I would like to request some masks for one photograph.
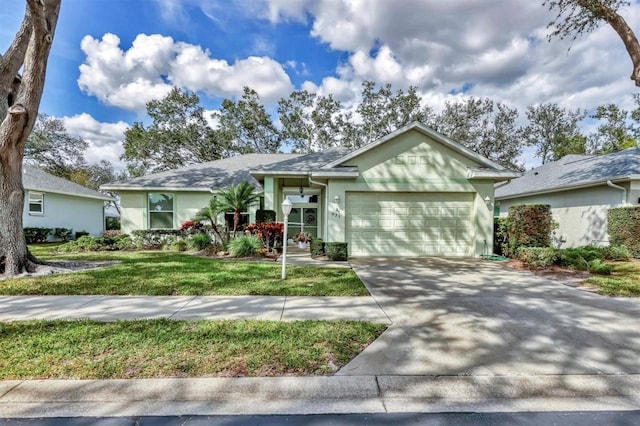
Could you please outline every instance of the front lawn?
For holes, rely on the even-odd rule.
[[[193,322],[158,319],[159,320],[122,321],[107,323],[88,321],[37,321],[0,323],[0,380],[41,379],[101,379],[171,377],[317,375],[331,374],[351,360],[385,330],[385,325],[354,321],[346,322],[309,321],[285,322],[261,321],[199,321]]]
[[[0,295],[281,295],[304,296],[367,296],[368,292],[355,273],[347,268],[287,266],[287,280],[281,281],[281,264],[274,262],[255,262],[227,261],[171,252],[154,251],[110,252],[93,252],[76,254],[51,252],[51,246],[32,246],[32,253],[45,260],[116,260],[122,263],[98,269],[81,271],[68,274],[56,274],[4,280],[0,281]]]
[[[585,284],[595,287],[597,293],[612,296],[617,296],[636,297],[640,296],[640,261],[631,261],[629,262],[618,262],[612,263],[613,271],[611,275],[605,276],[594,276],[586,280]]]

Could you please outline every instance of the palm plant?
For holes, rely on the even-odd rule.
[[[241,213],[246,210],[260,199],[261,193],[255,192],[256,188],[247,181],[245,181],[240,183],[240,184],[220,189],[216,201],[217,205],[223,210],[220,211],[232,211],[234,215],[233,226],[233,236],[235,237],[241,221]]]
[[[221,234],[217,224],[217,218],[224,210],[222,206],[218,202],[216,197],[210,198],[209,204],[198,212],[194,218],[195,220],[204,221],[209,221],[211,225],[212,230],[218,238],[220,242],[224,242],[228,239],[223,238],[222,234]]]

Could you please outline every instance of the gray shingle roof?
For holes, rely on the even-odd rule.
[[[273,171],[294,172],[298,171],[303,172],[307,172],[321,169],[324,166],[342,157],[351,151],[347,148],[335,147],[324,151],[305,154],[300,154],[293,158],[260,167],[253,168],[254,170],[265,171]]]
[[[585,186],[628,177],[640,174],[640,148],[631,148],[609,154],[597,155],[568,155],[557,161],[545,164],[524,173],[522,177],[513,180],[508,184],[496,188],[495,197],[500,198],[511,197],[533,193],[540,193],[574,187]]]
[[[112,200],[114,199],[99,192],[59,177],[50,174],[37,168],[23,163],[23,185],[26,190],[39,191],[43,192],[64,194],[68,195],[107,200]]]
[[[126,182],[120,182],[101,186],[106,189],[121,190],[147,188],[168,188],[188,190],[207,190],[211,188],[221,188],[247,181],[257,186],[258,182],[248,172],[253,169],[265,167],[274,163],[294,159],[302,154],[247,154],[240,156],[227,158],[214,161],[191,165],[177,169],[152,174],[132,179]]]

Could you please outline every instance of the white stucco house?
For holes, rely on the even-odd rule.
[[[277,221],[282,221],[281,204],[286,197],[293,203],[293,210],[289,218],[294,232],[300,227],[327,242],[347,242],[350,256],[478,256],[492,249],[494,184],[521,175],[497,164],[416,121],[355,151],[335,149],[309,154],[251,154],[199,164],[107,185],[101,188],[119,193],[121,202],[121,224],[123,232],[128,233],[136,229],[179,228],[184,221],[192,218],[216,193],[218,189],[247,180],[263,190],[262,208],[277,211]],[[256,207],[246,212],[247,221],[254,221]]]
[[[75,232],[80,231],[86,231],[93,235],[99,235],[105,228],[105,201],[114,201],[114,199],[103,194],[75,183],[50,174],[30,165],[23,164],[23,184],[25,191],[25,199],[23,215],[23,227],[65,228],[71,229]]]
[[[524,175],[505,184],[498,184],[495,191],[496,203],[496,214],[506,217],[510,206],[520,204],[550,204],[554,220],[559,224],[556,234],[556,243],[563,247],[574,247],[592,244],[608,244],[607,219],[607,211],[614,207],[640,205],[640,148],[630,148],[617,152],[600,155],[568,155],[557,161],[548,163],[528,171]]]

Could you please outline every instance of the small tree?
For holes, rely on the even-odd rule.
[[[222,207],[218,202],[216,197],[210,198],[209,204],[198,212],[194,218],[195,220],[202,221],[207,221],[210,223],[212,231],[214,232],[216,236],[221,242],[225,242],[227,239],[223,237],[223,234],[221,233],[217,223],[217,219],[219,215],[224,211]]]
[[[235,237],[241,221],[241,216],[242,212],[247,210],[253,204],[259,201],[261,193],[256,192],[256,188],[248,182],[244,181],[239,184],[225,188],[219,190],[216,202],[216,207],[220,208],[221,213],[222,212],[232,211],[234,216],[232,234]]]

